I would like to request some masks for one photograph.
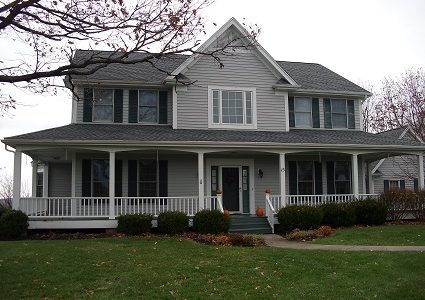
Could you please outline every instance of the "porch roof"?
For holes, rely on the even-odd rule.
[[[398,147],[402,149],[414,148],[416,150],[425,150],[425,145],[417,141],[404,139],[397,139],[383,135],[373,134],[360,131],[342,130],[322,130],[292,129],[288,132],[265,131],[217,130],[173,129],[169,126],[153,125],[148,126],[119,124],[71,124],[63,126],[5,138],[2,143],[12,146],[28,144],[50,144],[54,143],[72,145],[80,142],[89,143],[109,143],[113,144],[136,143],[160,143],[171,142],[177,145],[200,142],[204,144],[209,142],[217,146],[221,143],[232,144],[277,144],[290,145],[297,144],[314,146],[331,145],[356,145]]]

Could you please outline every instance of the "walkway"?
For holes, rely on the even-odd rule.
[[[268,246],[273,247],[289,249],[316,250],[345,251],[379,251],[402,252],[406,251],[419,252],[425,252],[425,246],[378,246],[356,245],[327,245],[315,244],[304,242],[299,242],[289,241],[285,240],[282,236],[274,234],[267,234],[263,236]]]

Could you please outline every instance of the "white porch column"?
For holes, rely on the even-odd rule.
[[[365,160],[362,156],[361,158],[361,170],[362,188],[362,192],[363,194],[367,194],[366,185],[367,175],[366,177],[367,168]]]
[[[358,158],[358,154],[352,154],[352,190],[355,198],[358,198],[359,196],[359,185]]]
[[[374,180],[373,180],[371,164],[369,162],[367,165],[368,178],[369,184],[369,189],[368,193],[370,194],[374,194],[375,193],[374,188]]]
[[[14,164],[13,185],[13,189],[12,208],[18,211],[19,207],[21,188],[21,171],[22,153],[20,150],[16,150],[14,154]]]
[[[280,180],[280,187],[281,199],[283,207],[287,206],[286,205],[286,166],[285,161],[286,163],[286,157],[285,159],[286,154],[284,153],[280,153],[279,156],[279,160]]]
[[[49,185],[49,167],[48,163],[45,163],[43,166],[43,190],[42,195],[44,198],[48,197]]]
[[[74,216],[76,215],[77,207],[77,200],[73,198],[77,197],[76,196],[76,172],[77,164],[76,153],[72,153],[71,160],[71,197],[74,199],[71,199],[71,215]]]
[[[199,204],[199,208],[200,210],[204,209],[204,153],[200,153],[202,152],[198,153],[198,190]]]
[[[418,155],[418,187],[421,191],[422,190],[425,188],[424,179],[424,162],[423,155],[422,153]]]
[[[115,152],[110,150],[109,155],[109,219],[115,219]]]
[[[34,159],[33,159],[31,163],[32,167],[32,197],[36,197],[37,185],[37,171],[38,161]]]

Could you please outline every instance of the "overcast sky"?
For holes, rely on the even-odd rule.
[[[372,83],[376,88],[385,76],[397,76],[409,68],[425,67],[425,0],[384,1],[366,0],[345,1],[335,0],[300,0],[294,1],[280,0],[276,1],[264,0],[260,1],[236,0],[218,0],[205,10],[207,36],[211,35],[232,16],[241,22],[256,23],[262,29],[258,42],[277,60],[320,63],[357,84]],[[0,138],[68,124],[71,119],[71,100],[67,93],[62,92],[57,96],[42,96],[29,93],[16,91],[21,105],[7,116],[0,117]],[[1,172],[11,174],[13,170],[13,154],[5,151],[2,145],[0,152],[0,164]],[[23,158],[23,180],[29,182],[31,177],[30,158]],[[0,59],[4,59],[5,48],[0,49]],[[217,28],[212,24],[217,23]],[[3,46],[6,41],[1,41]]]

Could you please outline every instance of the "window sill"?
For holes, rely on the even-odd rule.
[[[233,129],[248,130],[257,129],[257,128],[256,124],[252,124],[248,125],[243,124],[237,125],[239,124],[209,124],[208,128],[213,129]]]

